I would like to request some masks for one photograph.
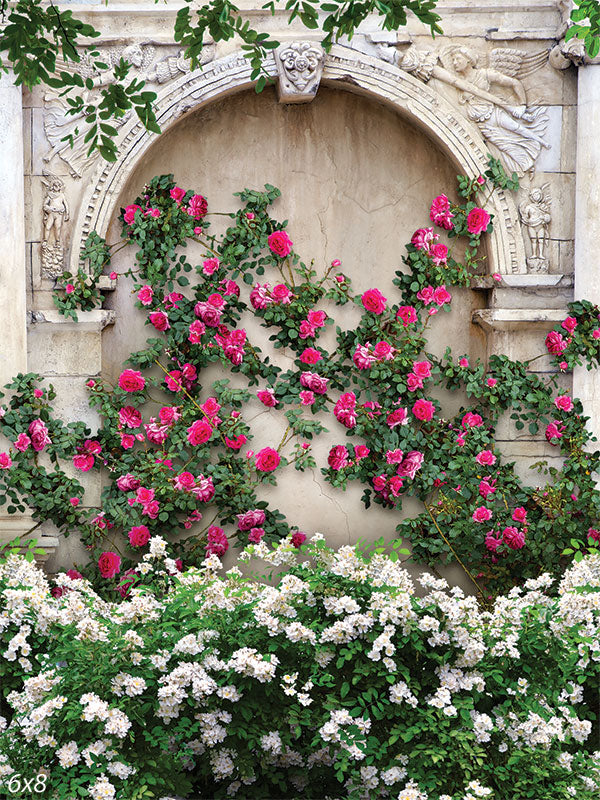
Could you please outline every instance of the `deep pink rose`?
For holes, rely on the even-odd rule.
[[[209,276],[213,274],[218,270],[220,266],[220,262],[218,258],[212,257],[213,258],[206,259],[203,263],[202,271],[205,275]]]
[[[417,298],[422,301],[425,305],[429,305],[434,299],[434,289],[431,285],[424,287],[417,292]]]
[[[315,401],[315,396],[313,392],[308,390],[303,390],[305,391],[300,391],[299,395],[300,399],[302,405],[307,406],[312,405]]]
[[[478,414],[471,412],[467,412],[462,419],[462,428],[474,427],[478,427],[482,425],[483,421],[482,417]]]
[[[120,570],[121,558],[116,553],[109,551],[102,553],[98,561],[98,567],[103,578],[113,578]]]
[[[281,461],[279,453],[275,449],[268,447],[261,449],[256,455],[255,462],[257,471],[267,472],[271,472],[275,470]]]
[[[133,526],[128,533],[129,543],[134,547],[140,547],[147,544],[151,537],[149,529],[144,524],[139,526]]]
[[[187,211],[189,215],[194,217],[194,219],[198,220],[205,216],[207,212],[207,200],[201,195],[195,194],[190,198]]]
[[[161,311],[156,311],[149,314],[149,320],[154,327],[159,331],[164,331],[170,328],[168,316],[165,312]]]
[[[122,491],[136,491],[140,486],[140,481],[133,474],[127,473],[124,475],[119,477],[116,482],[118,487]]]
[[[487,449],[479,452],[475,457],[476,462],[483,466],[489,466],[495,464],[496,460],[496,457],[491,450]]]
[[[272,297],[275,302],[281,304],[289,304],[293,298],[293,294],[289,288],[284,284],[278,284],[273,287],[272,293]]]
[[[433,228],[422,228],[415,231],[411,238],[412,245],[417,249],[424,249],[428,251],[432,243],[436,241],[439,237],[439,234],[434,233]]]
[[[125,450],[131,449],[135,443],[135,436],[131,434],[121,434],[121,447]]]
[[[433,300],[436,304],[440,306],[451,302],[452,298],[451,294],[446,289],[445,284],[436,288],[433,293]]]
[[[347,448],[343,445],[338,445],[331,448],[328,457],[328,463],[331,468],[336,471],[348,466],[349,462],[348,457],[349,454]]]
[[[547,425],[545,433],[545,437],[549,443],[554,445],[558,444],[558,441],[553,441],[562,438],[565,426],[561,424],[558,420],[554,420]]]
[[[377,342],[373,350],[373,355],[379,360],[389,360],[393,359],[395,351],[391,344],[385,341]]]
[[[325,394],[327,391],[327,379],[322,377],[316,373],[308,372],[302,372],[300,378],[301,385],[317,394]]]
[[[125,369],[121,374],[118,381],[119,387],[125,391],[130,392],[143,390],[145,386],[145,380],[141,373],[141,372],[130,369]]]
[[[215,328],[220,324],[221,316],[221,310],[215,306],[207,302],[199,302],[195,305],[194,310],[196,316],[200,317],[205,324]]]
[[[316,349],[312,347],[308,347],[300,354],[299,358],[302,363],[310,365],[317,363],[322,357],[321,353]]]
[[[181,203],[186,193],[186,191],[180,187],[175,186],[174,188],[170,190],[170,197],[176,201],[177,203]]]
[[[600,531],[594,528],[590,527],[587,532],[588,538],[590,538],[595,542],[600,544]]]
[[[208,441],[211,437],[213,430],[213,428],[209,422],[205,419],[197,420],[187,429],[187,439],[190,444],[195,445],[199,445]]]
[[[512,515],[512,519],[517,522],[523,523],[526,522],[527,512],[524,507],[516,507]]]
[[[414,479],[417,472],[422,466],[424,460],[424,456],[422,452],[413,450],[413,451],[408,452],[396,470],[396,475],[403,477],[409,477],[410,479]]]
[[[398,425],[404,425],[408,423],[408,413],[406,408],[399,408],[389,413],[386,420],[388,425],[392,429]]]
[[[358,369],[369,369],[377,360],[374,354],[370,350],[368,346],[357,344],[355,352],[353,355],[353,361]]]
[[[561,410],[565,412],[570,412],[573,408],[573,402],[570,396],[565,394],[566,395],[560,395],[555,398],[554,403],[557,409]]]
[[[9,469],[12,465],[13,462],[8,453],[2,452],[0,455],[0,469]]]
[[[291,542],[294,547],[299,548],[306,540],[306,534],[299,531],[295,531],[291,538]]]
[[[470,211],[467,217],[467,230],[473,235],[478,235],[486,231],[491,219],[489,214],[484,209],[476,207]]]
[[[153,288],[149,285],[143,285],[139,290],[137,294],[138,299],[142,305],[147,306],[152,303],[153,295]]]
[[[141,211],[141,207],[135,204],[131,204],[126,207],[124,214],[124,222],[129,225],[133,223],[135,218],[136,211]]]
[[[560,333],[556,331],[550,331],[546,337],[545,342],[548,352],[553,355],[560,355],[567,349],[568,344]]]
[[[20,433],[16,440],[14,444],[15,448],[21,452],[25,452],[31,444],[31,438],[24,433]]]
[[[265,535],[265,530],[261,527],[254,527],[249,531],[248,536],[248,541],[251,543],[259,543]]]
[[[206,554],[209,555],[214,554],[220,557],[225,554],[229,547],[228,540],[223,529],[212,524],[208,529],[207,534],[207,541]]]
[[[367,457],[370,453],[370,449],[364,445],[355,446],[355,457],[357,461]]]
[[[70,579],[74,580],[83,578],[83,576],[80,572],[75,569],[69,569],[66,573],[66,574]]]
[[[577,326],[577,318],[569,316],[561,323],[561,327],[571,334]]]
[[[481,523],[489,520],[492,516],[492,512],[484,506],[476,508],[472,515],[472,519],[477,522]]]
[[[451,221],[454,215],[450,211],[450,204],[446,195],[442,194],[435,198],[432,203],[430,210],[430,219],[435,224],[449,231],[453,227],[453,223]]]
[[[522,549],[525,543],[525,534],[520,530],[513,526],[507,526],[502,533],[502,537],[505,543],[512,549]]]
[[[195,479],[192,473],[185,471],[175,477],[174,482],[174,488],[179,491],[183,490],[187,491],[193,488],[195,484]]]
[[[132,406],[124,406],[119,411],[119,422],[123,427],[136,428],[140,426],[142,422],[142,417],[139,410]]]
[[[188,340],[192,343],[197,343],[201,342],[201,337],[206,331],[206,327],[204,323],[200,320],[196,320],[189,325],[189,331]]]
[[[408,391],[413,392],[418,389],[423,388],[423,380],[412,372],[407,375],[407,387]]]
[[[265,406],[270,408],[276,406],[278,402],[273,389],[265,389],[257,392],[257,397]]]
[[[315,328],[319,328],[324,326],[327,315],[324,311],[320,310],[310,310],[307,315],[307,320],[310,325]]]
[[[429,421],[433,418],[435,411],[435,405],[431,401],[424,399],[418,399],[412,407],[412,411],[415,417],[423,421]]]
[[[288,256],[292,250],[293,244],[287,233],[283,230],[275,231],[269,235],[267,241],[269,247],[273,253],[279,257],[283,258]]]
[[[237,514],[238,522],[238,529],[241,531],[247,531],[253,528],[262,526],[265,521],[265,512],[261,509],[254,509],[241,514]]]
[[[495,486],[496,480],[491,481],[488,479],[484,479],[480,481],[479,488],[479,494],[485,499],[487,499],[488,495],[493,494],[496,490]]]
[[[422,361],[413,362],[413,370],[414,374],[423,379],[431,377],[431,363],[427,360]]]
[[[35,419],[30,424],[28,430],[29,436],[30,436],[33,449],[37,452],[41,451],[49,444],[51,444],[51,440],[49,436],[47,427],[41,419]]]
[[[432,258],[433,262],[436,266],[440,266],[445,263],[447,258],[448,252],[448,247],[444,244],[440,243],[436,243],[431,246],[430,250],[430,254]]]
[[[485,541],[485,545],[488,550],[493,553],[497,552],[498,546],[502,543],[502,539],[494,536],[492,530],[486,534]]]
[[[412,306],[401,306],[398,310],[396,316],[397,319],[402,321],[403,326],[406,327],[411,324],[417,321],[417,316],[416,309]]]
[[[366,310],[375,314],[380,315],[385,311],[387,299],[383,295],[378,289],[373,288],[364,292],[361,298],[362,304]]]
[[[87,471],[91,470],[94,465],[95,461],[94,457],[89,454],[78,454],[73,457],[73,463],[76,468],[82,471]]]

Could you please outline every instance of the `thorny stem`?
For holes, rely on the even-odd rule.
[[[485,606],[487,606],[487,602],[483,591],[472,574],[459,557],[449,541],[442,531],[434,517],[428,504],[425,502],[425,507],[434,525],[453,554],[459,564],[478,590]]]

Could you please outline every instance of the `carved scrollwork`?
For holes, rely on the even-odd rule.
[[[301,103],[310,102],[316,95],[322,74],[324,58],[324,49],[317,44],[305,41],[288,43],[278,48],[274,53],[279,75],[278,88],[280,102],[289,103]]]

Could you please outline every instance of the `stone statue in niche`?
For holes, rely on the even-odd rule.
[[[529,272],[548,272],[548,259],[546,255],[546,249],[549,237],[548,228],[551,221],[550,207],[551,203],[549,186],[546,182],[542,187],[531,189],[527,199],[521,202],[519,206],[519,212],[520,218],[530,240],[531,254],[526,261]]]
[[[299,103],[310,102],[316,95],[322,74],[324,58],[324,49],[316,42],[290,42],[278,48],[274,53],[279,75],[278,87],[279,101],[285,103]]]
[[[109,68],[101,73],[94,69],[91,57],[85,55],[76,66],[78,72],[84,79],[91,78],[93,87],[80,90],[85,103],[97,103],[100,98],[100,90],[114,80],[114,68],[122,57],[132,65],[127,80],[135,79],[144,80],[150,84],[163,84],[189,71],[189,63],[182,58],[182,52],[156,60],[157,48],[150,44],[133,43],[119,48],[113,48],[101,52],[101,59]],[[84,143],[85,114],[67,115],[68,104],[57,92],[49,91],[44,98],[44,130],[51,147],[44,157],[46,164],[58,155],[68,166],[71,176],[77,179],[81,178],[84,170],[95,164],[100,156],[96,150],[88,157],[89,143]],[[214,58],[214,43],[206,45],[200,64],[206,63]],[[109,121],[113,127],[121,127],[131,118],[134,112],[129,110],[121,119]],[[57,63],[57,70],[63,69],[67,71],[73,68],[72,63]],[[64,139],[73,136],[73,146]]]
[[[64,270],[64,251],[62,239],[63,224],[69,220],[69,207],[65,195],[65,186],[63,181],[55,175],[48,174],[42,180],[46,190],[43,206],[43,233],[41,249],[42,275],[47,278],[57,278]]]
[[[508,48],[496,48],[490,52],[488,66],[481,66],[482,57],[470,48],[460,45],[450,45],[437,52],[417,49],[412,45],[404,54],[396,56],[398,66],[424,81],[434,78],[454,87],[460,92],[458,99],[469,119],[477,124],[486,140],[496,146],[508,171],[522,175],[533,168],[542,149],[551,147],[544,138],[549,119],[544,107],[528,107],[526,93],[521,80],[542,67],[548,59],[548,50],[528,55],[525,51]],[[509,90],[510,97],[503,96],[495,87]]]

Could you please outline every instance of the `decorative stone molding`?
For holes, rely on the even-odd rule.
[[[316,95],[322,74],[325,52],[319,44],[307,41],[288,42],[275,50],[275,60],[278,71],[278,95],[280,103],[303,103],[310,102]]]
[[[392,107],[430,135],[448,155],[462,173],[473,176],[483,173],[487,167],[487,147],[477,126],[455,111],[454,107],[428,85],[396,66],[341,46],[334,46],[325,59],[322,78],[324,84],[372,97]],[[145,131],[139,120],[130,120],[123,126],[118,142],[119,154],[116,162],[100,164],[88,183],[75,224],[70,264],[72,272],[78,268],[80,247],[93,229],[103,236],[107,231],[122,189],[131,173],[152,145],[156,136]],[[189,73],[171,81],[157,98],[157,117],[162,129],[166,130],[178,120],[182,109],[201,108],[216,99],[252,87],[251,66],[242,54],[236,53],[208,64],[201,72]],[[508,192],[497,191],[492,209],[495,215],[494,231],[488,238],[488,267],[490,272],[521,273],[526,269],[524,248],[516,205]],[[278,76],[274,57],[265,63],[266,72],[273,77]]]

